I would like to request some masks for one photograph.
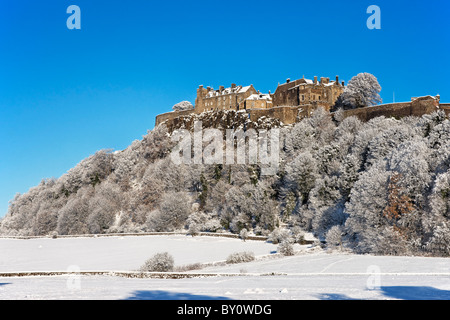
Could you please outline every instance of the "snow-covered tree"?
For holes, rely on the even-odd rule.
[[[251,184],[247,184],[239,188],[233,187],[226,193],[225,198],[224,210],[221,216],[222,223],[233,231],[238,232],[245,227],[249,231],[257,226],[265,230],[272,230],[276,227],[278,222],[277,215],[277,204],[271,197],[270,190],[262,184],[258,184],[255,186]]]
[[[342,226],[340,225],[335,225],[328,230],[325,237],[326,242],[328,247],[333,248],[342,247],[343,243],[343,239],[344,231]]]
[[[437,176],[434,187],[430,196],[430,202],[431,214],[425,216],[423,223],[428,236],[426,242],[426,250],[435,255],[446,256],[450,256],[450,170]]]
[[[121,191],[119,186],[108,181],[104,181],[95,191],[95,195],[92,196],[89,201],[89,214],[87,221],[89,232],[93,234],[104,233],[112,226],[115,221],[116,217],[120,216],[121,211],[126,209],[126,205],[123,192]]]
[[[327,230],[333,226],[345,223],[346,216],[344,213],[344,203],[339,188],[339,182],[337,176],[326,176],[317,180],[315,186],[311,191],[308,203],[308,210],[311,211],[311,226],[313,231],[320,236],[324,236]]]
[[[77,192],[77,194],[71,196],[69,200],[65,206],[60,210],[58,217],[57,226],[57,230],[58,234],[65,235],[88,234],[89,230],[88,226],[87,219],[89,215],[89,200],[94,190],[88,187],[84,187]]]
[[[171,192],[164,194],[158,210],[151,213],[148,218],[148,228],[152,231],[174,231],[178,229],[184,228],[188,217],[191,212],[191,199],[186,192]]]
[[[278,244],[284,241],[287,242],[293,242],[293,238],[291,233],[288,229],[280,227],[278,228],[277,228],[270,233],[268,237],[268,241],[270,241],[274,244]]]
[[[350,195],[350,201],[345,204],[345,213],[349,216],[345,224],[347,232],[353,245],[358,252],[373,252],[376,240],[379,234],[380,229],[387,224],[382,213],[387,205],[387,189],[389,181],[389,177],[390,173],[385,170],[385,163],[381,162],[371,167],[369,170],[361,174],[360,179],[355,183]]]
[[[299,198],[302,203],[306,203],[308,200],[310,191],[314,188],[316,180],[318,177],[318,166],[317,161],[310,152],[306,151],[299,154],[286,166],[285,187],[290,190],[294,191]]]
[[[295,254],[295,251],[291,241],[285,241],[287,240],[283,241],[278,245],[277,252],[284,256],[291,256]]]
[[[344,91],[341,95],[336,102],[334,107],[336,110],[340,108],[347,109],[353,109],[363,107],[372,106],[382,102],[379,92],[381,91],[381,87],[376,77],[369,73],[360,73],[352,78],[349,82]]]
[[[175,111],[179,111],[190,110],[194,108],[192,104],[188,101],[183,101],[174,105],[172,108]]]

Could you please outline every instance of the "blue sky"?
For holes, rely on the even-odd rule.
[[[252,84],[262,92],[273,91],[288,78],[339,77],[347,82],[360,71],[375,74],[383,88],[381,94],[384,102],[392,102],[394,90],[396,101],[407,101],[413,96],[440,94],[443,101],[450,102],[450,4],[448,0],[412,1],[359,0],[285,1],[169,1],[39,0],[0,0],[0,217],[6,213],[9,200],[18,192],[24,193],[44,178],[59,177],[87,156],[106,148],[121,150],[153,128],[155,115],[171,110],[172,105],[185,99],[194,103],[196,88],[201,84],[217,88],[235,83],[245,85]],[[381,8],[381,30],[368,30],[366,8],[374,4]],[[68,30],[66,8],[77,4],[81,10],[81,30]]]

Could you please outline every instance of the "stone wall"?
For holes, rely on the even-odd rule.
[[[328,105],[311,104],[307,104],[309,105],[295,106],[294,107],[286,106],[275,107],[268,109],[253,109],[247,110],[250,116],[250,120],[255,122],[262,117],[279,119],[278,120],[285,125],[290,125],[300,121],[302,119],[310,116],[315,109],[321,107],[328,111]]]
[[[275,107],[267,109],[251,109],[239,111],[231,110],[208,111],[197,115],[194,110],[190,110],[161,114],[156,117],[156,126],[164,122],[170,132],[178,128],[182,128],[191,129],[195,120],[202,121],[204,128],[208,127],[215,128],[235,128],[244,125],[245,122],[250,128],[254,124],[258,127],[262,126],[265,120],[270,119],[267,125],[291,125],[310,115],[317,108],[322,107],[329,111],[325,105],[315,103],[306,105],[292,107],[288,106]],[[450,116],[450,104],[439,104],[439,98],[428,96],[413,99],[411,102],[395,103],[386,104],[363,108],[348,110],[344,110],[344,117],[356,116],[363,121],[368,121],[373,118],[381,116],[400,118],[408,116],[421,116],[442,109]]]
[[[195,111],[194,109],[190,109],[192,110],[176,111],[170,112],[162,114],[156,116],[155,125],[155,127],[165,121],[172,121],[177,118],[180,117],[187,116],[196,112]]]
[[[363,108],[353,109],[344,111],[344,117],[356,116],[363,121],[368,121],[373,118],[381,116],[400,118],[408,116],[417,116],[419,117],[425,114],[429,114],[438,110],[440,105],[438,98],[429,96],[417,98],[410,102],[396,103],[386,104]]]
[[[268,109],[248,109],[247,111],[250,116],[250,120],[255,122],[259,119],[263,117],[274,118],[278,119],[284,124],[292,124],[297,122],[297,118],[299,111],[300,107],[276,107]]]
[[[446,113],[449,117],[450,115],[450,103],[446,103],[442,104],[441,102],[440,107],[440,109],[443,109]]]

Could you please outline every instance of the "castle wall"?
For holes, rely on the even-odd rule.
[[[444,110],[449,117],[450,115],[450,103],[441,104],[443,103],[440,104],[440,109]]]
[[[163,122],[169,120],[167,121],[172,121],[177,118],[189,115],[195,113],[195,111],[196,110],[192,109],[191,110],[177,111],[170,112],[162,114],[156,116],[155,125],[155,127],[162,123]]]
[[[415,100],[411,102],[395,103],[386,104],[369,107],[347,110],[344,111],[344,117],[357,116],[360,120],[364,121],[368,121],[373,118],[381,116],[389,117],[393,117],[400,118],[408,116],[417,116],[419,117],[425,114],[429,114],[438,110],[439,106],[439,101],[432,97],[423,97]]]
[[[316,108],[322,107],[329,112],[328,104],[325,101],[297,106],[282,106],[270,108],[251,109],[247,108],[246,112],[241,111],[237,112],[233,109],[231,113],[224,113],[219,118],[218,116],[222,111],[207,112],[204,117],[205,120],[210,119],[206,122],[204,127],[215,126],[224,128],[233,127],[239,124],[235,120],[239,118],[239,123],[248,118],[255,123],[260,119],[264,117],[273,119],[287,125],[293,124],[310,115]],[[429,114],[441,109],[445,111],[447,115],[450,115],[450,104],[439,104],[439,98],[428,96],[413,99],[411,102],[395,103],[386,104],[369,107],[347,110],[343,111],[345,117],[355,116],[365,122],[380,116],[400,118],[408,116],[421,116],[425,114]],[[170,132],[175,128],[189,127],[189,122],[193,122],[192,114],[197,114],[196,109],[182,111],[165,113],[157,116],[155,126],[165,122]],[[220,121],[214,125],[214,121]]]
[[[239,103],[239,110],[259,109],[268,109],[273,108],[273,104],[271,100],[261,99],[255,100],[249,99],[245,99]]]
[[[296,122],[300,107],[276,107],[268,109],[248,109],[247,111],[250,116],[250,120],[255,122],[259,119],[263,117],[268,117],[278,119],[284,124],[292,124]]]

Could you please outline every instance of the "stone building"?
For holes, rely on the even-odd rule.
[[[258,109],[268,109],[273,107],[272,97],[269,90],[268,94],[257,93],[251,95],[239,103],[239,109],[237,110]]]
[[[345,88],[344,82],[339,83],[339,78],[337,75],[335,81],[330,81],[330,78],[321,77],[319,82],[316,76],[313,80],[303,78],[293,81],[287,79],[286,83],[279,85],[273,95],[273,107],[284,106],[291,106],[314,105],[325,107],[328,111],[332,105],[333,106],[338,97],[342,94]]]
[[[232,84],[230,88],[224,88],[224,86],[220,86],[219,90],[215,90],[210,87],[205,88],[201,85],[197,90],[197,97],[195,101],[195,113],[199,114],[205,111],[232,110],[240,110],[240,104],[246,99],[253,95],[258,94],[258,92],[252,85],[246,86],[237,86],[236,84]]]

